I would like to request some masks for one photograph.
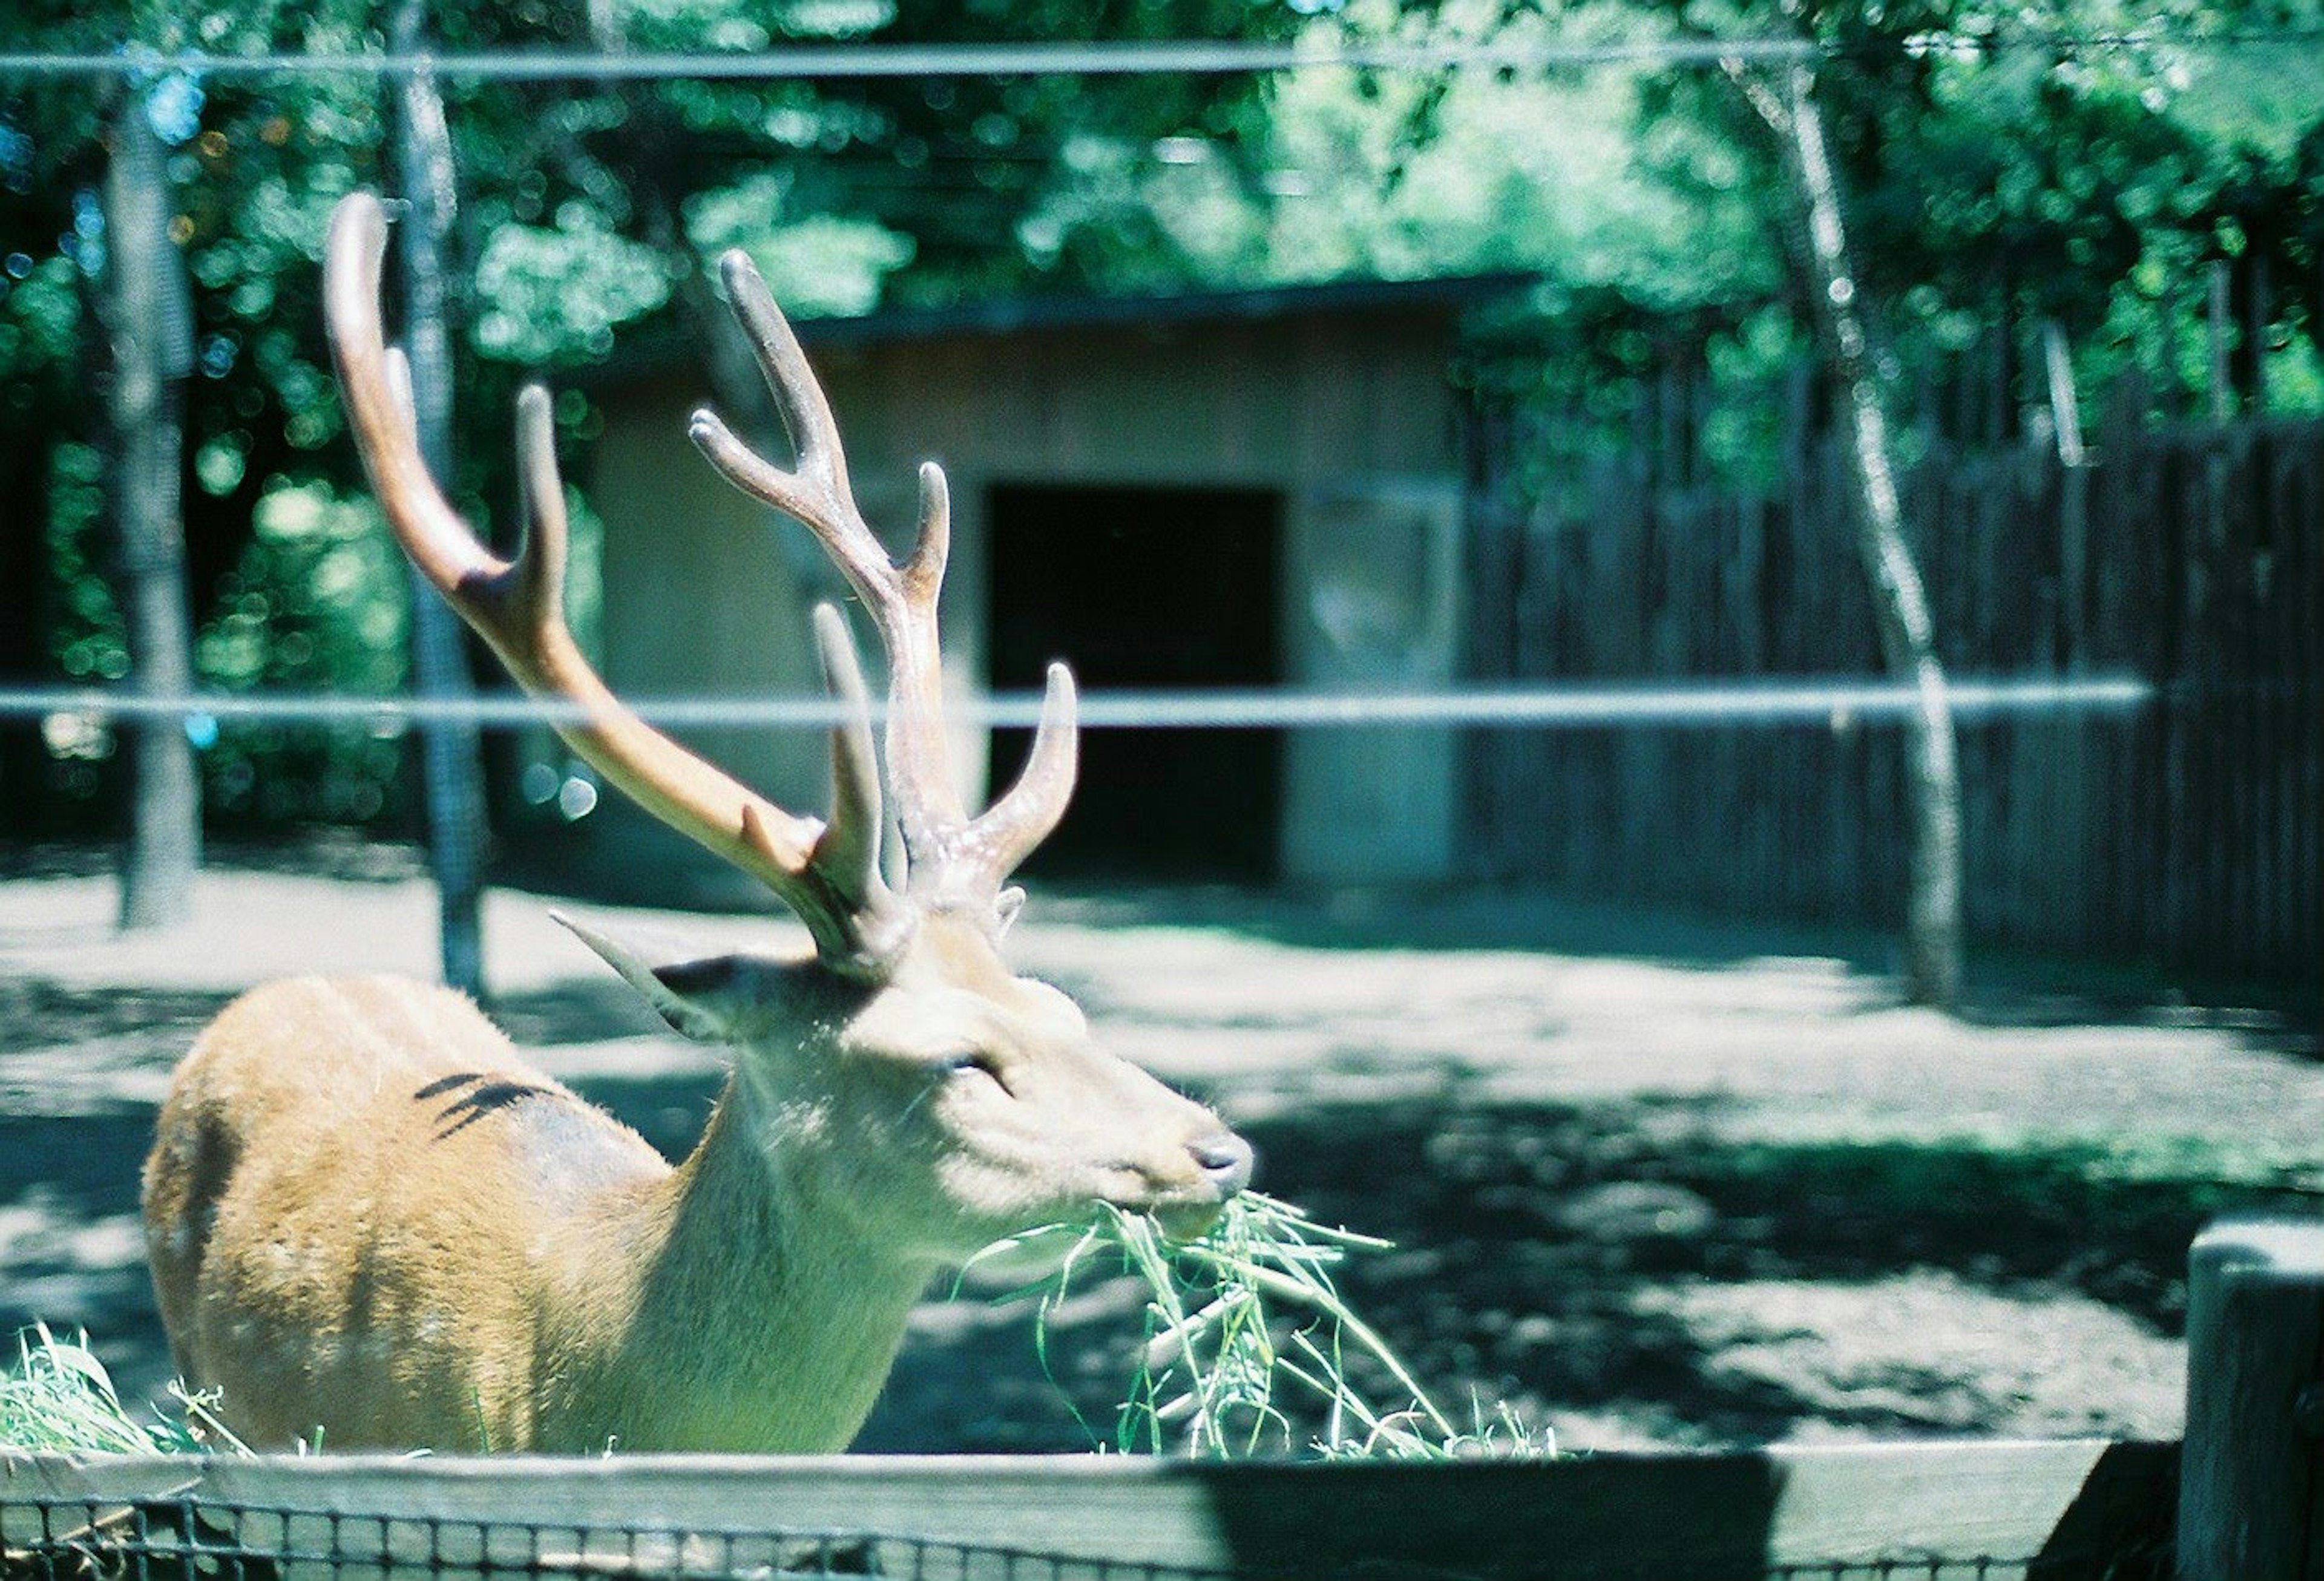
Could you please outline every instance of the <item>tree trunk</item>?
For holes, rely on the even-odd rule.
[[[395,152],[397,183],[409,211],[397,233],[399,270],[404,302],[404,336],[420,447],[430,471],[448,492],[452,481],[452,376],[442,256],[455,203],[454,174],[441,97],[432,74],[422,69],[398,79]],[[444,981],[471,994],[482,993],[481,874],[485,827],[479,740],[473,726],[438,721],[420,729],[430,863],[439,896],[439,961]],[[474,694],[460,627],[455,616],[415,570],[411,572],[413,666],[417,690],[423,698],[465,699]],[[424,0],[400,0],[392,20],[392,48],[401,55],[426,49]]]
[[[0,685],[32,686],[53,682],[49,650],[54,620],[50,593],[48,475],[50,437],[23,433],[21,427],[0,440],[0,497],[24,502],[24,509],[8,530],[0,531]],[[16,719],[0,722],[0,826],[21,837],[31,833],[45,823],[48,756],[36,722]]]
[[[150,121],[144,94],[131,89],[121,98],[104,188],[106,251],[105,314],[111,363],[106,398],[113,463],[110,494],[120,564],[132,690],[149,696],[184,696],[193,683],[181,504],[183,384],[191,366],[191,308],[182,262],[168,230],[171,214],[166,148]],[[133,814],[121,888],[120,924],[125,930],[161,927],[188,920],[201,850],[199,783],[185,720],[175,715],[138,719],[126,729]]]
[[[1847,245],[1845,227],[1810,69],[1788,68],[1780,96],[1761,80],[1735,73],[1752,106],[1777,135],[1796,244],[1806,270],[1817,335],[1840,397],[1859,549],[1870,583],[1882,654],[1887,672],[1913,685],[1916,703],[1904,725],[1908,832],[1908,887],[1904,949],[1907,991],[1915,1003],[1950,1007],[1960,994],[1963,942],[1960,801],[1955,730],[1924,586],[1904,535],[1885,411]]]

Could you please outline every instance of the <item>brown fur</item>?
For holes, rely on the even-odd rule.
[[[449,991],[389,978],[290,979],[240,997],[204,1033],[177,1074],[144,1174],[145,1215],[157,1295],[178,1367],[191,1385],[221,1391],[223,1420],[254,1446],[321,1438],[326,1448],[601,1450],[606,1447],[816,1452],[844,1448],[877,1398],[912,1306],[936,1269],[1010,1231],[1087,1214],[1097,1200],[1202,1216],[1241,1182],[1205,1172],[1192,1150],[1229,1138],[1210,1114],[1090,1043],[1078,1012],[1053,989],[1010,977],[981,936],[930,920],[890,985],[843,988],[808,962],[724,961],[667,1009],[715,1018],[737,1065],[696,1152],[674,1169],[639,1137],[531,1067],[469,1001]]]

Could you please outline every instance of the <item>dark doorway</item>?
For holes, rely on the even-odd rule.
[[[990,683],[997,689],[1037,688],[1051,658],[1066,658],[1084,688],[1191,689],[1267,686],[1279,680],[1278,600],[1282,511],[1279,495],[1262,490],[1002,485],[991,492]],[[1280,732],[1267,730],[1085,728],[1079,782],[1072,810],[1029,866],[1035,873],[1125,873],[1176,878],[1267,879],[1275,870],[1280,787]],[[997,786],[1013,779],[1030,740],[1029,731],[996,731],[991,773]]]

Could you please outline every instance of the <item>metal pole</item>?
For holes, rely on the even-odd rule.
[[[396,234],[404,303],[405,340],[420,450],[435,477],[448,488],[452,476],[452,376],[442,259],[456,203],[451,155],[441,97],[431,71],[423,64],[401,75],[396,85],[398,106],[394,148],[397,182],[409,210]],[[439,893],[439,956],[444,981],[470,993],[482,992],[481,874],[485,832],[479,739],[473,727],[439,722],[422,729],[422,759],[431,866]],[[416,572],[412,574],[412,648],[416,688],[423,697],[467,697],[473,691],[458,621]],[[392,49],[406,56],[424,54],[427,31],[426,0],[400,0],[392,24]]]

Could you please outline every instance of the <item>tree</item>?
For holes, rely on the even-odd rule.
[[[183,268],[173,237],[162,124],[174,115],[166,78],[155,91],[133,84],[119,97],[105,188],[104,318],[109,348],[107,394],[111,507],[117,537],[133,687],[151,699],[183,695],[193,689],[180,498],[183,384],[191,369],[191,310]],[[187,720],[153,714],[132,726],[132,826],[124,870],[120,918],[125,928],[161,927],[188,920],[201,845],[200,799]]]
[[[397,239],[406,317],[403,339],[420,453],[438,481],[451,477],[455,374],[450,355],[443,255],[455,213],[456,186],[443,102],[432,74],[420,69],[397,80],[393,163],[408,216]],[[438,896],[439,969],[447,984],[475,995],[484,989],[481,905],[485,824],[480,744],[474,726],[438,720],[422,729],[422,768],[430,860]],[[414,677],[422,698],[459,700],[473,694],[459,623],[414,566],[409,569],[414,597],[411,625]],[[397,0],[390,37],[399,54],[423,53],[428,44],[423,0]]]
[[[1795,64],[1774,84],[1738,68],[1731,74],[1780,145],[1790,232],[1831,381],[1838,387],[1860,556],[1870,586],[1884,664],[1891,675],[1913,687],[1914,705],[1905,717],[1907,850],[1905,982],[1914,1002],[1949,1008],[1960,997],[1964,933],[1960,793],[1955,730],[1926,593],[1905,532],[1896,481],[1898,468],[1872,352],[1811,67]]]

